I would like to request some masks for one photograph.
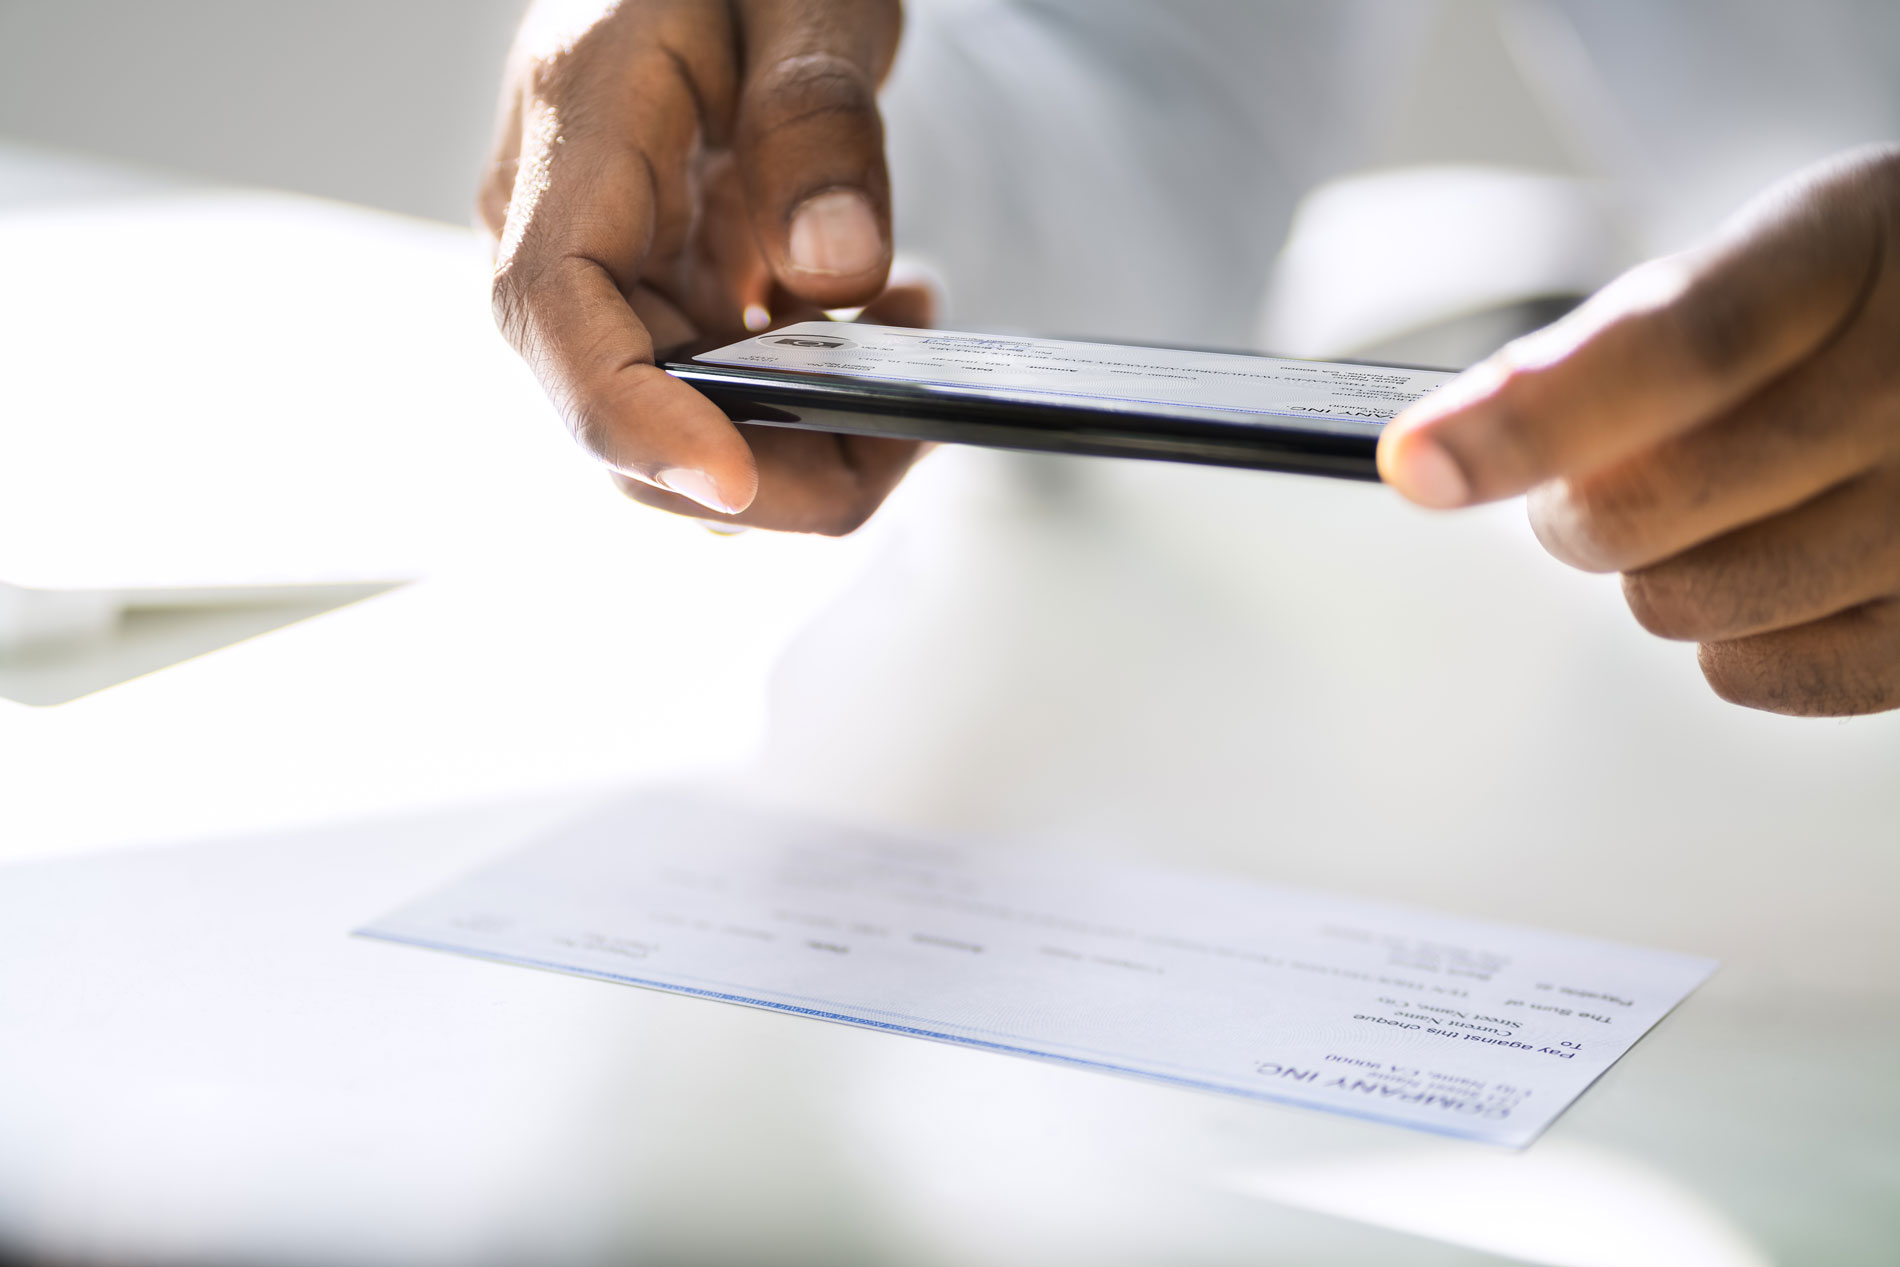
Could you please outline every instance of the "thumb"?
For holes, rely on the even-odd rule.
[[[826,308],[865,304],[883,289],[891,258],[889,183],[875,91],[893,56],[901,23],[898,6],[888,0],[849,0],[845,3],[799,3],[794,0],[751,0],[743,6],[747,55],[735,149],[762,254],[781,286],[804,301]]]

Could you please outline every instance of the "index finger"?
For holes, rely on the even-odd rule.
[[[626,112],[573,109],[545,100],[529,100],[522,108],[520,153],[498,251],[493,296],[498,325],[534,371],[577,439],[610,468],[728,514],[744,509],[756,494],[757,472],[746,442],[715,405],[654,366],[653,340],[631,300],[654,297],[639,288],[649,256],[675,256],[692,221],[688,161],[701,127],[686,84],[669,100],[669,74],[684,74],[679,58],[668,55],[629,75],[636,90],[607,94],[633,107]]]
[[[1510,497],[1552,478],[1589,474],[1726,411],[1815,351],[1851,320],[1881,266],[1882,226],[1865,186],[1877,177],[1871,158],[1844,161],[1776,189],[1753,205],[1712,245],[1644,265],[1626,274],[1556,325],[1516,341],[1393,420],[1380,440],[1378,458],[1381,475],[1409,498],[1427,506],[1449,507]]]

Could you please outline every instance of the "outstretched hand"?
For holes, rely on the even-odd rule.
[[[1858,152],[1805,172],[1766,194],[1708,246],[1637,267],[1556,325],[1513,343],[1394,420],[1381,439],[1378,462],[1386,480],[1421,505],[1450,508],[1528,492],[1532,526],[1552,555],[1585,571],[1622,572],[1628,605],[1645,628],[1661,636],[1699,642],[1701,668],[1719,696],[1752,707],[1800,715],[1852,715],[1900,707],[1900,147]]]

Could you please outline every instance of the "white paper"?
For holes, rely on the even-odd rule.
[[[1497,1144],[1527,1145],[1638,1039],[1715,969],[1711,960],[1251,882],[1049,853],[910,839],[676,794],[648,795],[553,835],[361,929],[371,936],[1257,1098],[1289,1102]]]
[[[807,322],[781,328],[693,358],[695,362],[898,381],[952,393],[976,392],[1022,400],[1083,403],[1095,408],[1156,410],[1179,417],[1272,426],[1276,416],[1328,423],[1327,429],[1361,434],[1375,430],[1399,411],[1454,376],[1449,372],[1258,356],[886,327],[854,323]]]

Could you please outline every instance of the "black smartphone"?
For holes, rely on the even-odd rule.
[[[1377,480],[1374,456],[1381,427],[1398,411],[1454,376],[1449,370],[1339,362],[819,321],[782,327],[722,346],[682,350],[662,359],[662,368],[704,393],[736,421],[842,433],[897,437],[1050,452],[1169,460]]]

